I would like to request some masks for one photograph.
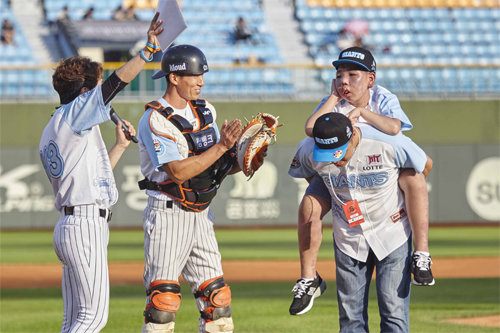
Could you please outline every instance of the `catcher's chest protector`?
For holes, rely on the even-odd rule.
[[[197,120],[197,128],[193,128],[190,122],[181,116],[173,114],[173,109],[169,107],[165,108],[157,101],[150,102],[146,105],[146,109],[152,108],[166,119],[169,123],[155,124],[150,123],[153,132],[160,135],[171,137],[178,147],[182,157],[194,156],[202,153],[211,147],[216,144],[217,139],[215,129],[211,126],[214,122],[213,116],[211,110],[206,107],[206,101],[201,99],[188,102]],[[160,183],[153,182],[146,179],[139,182],[140,189],[147,189],[159,191],[179,201],[182,205],[190,210],[201,211],[207,208],[216,194],[219,183],[215,181],[221,164],[219,160],[200,174],[179,185],[170,180]],[[187,155],[183,154],[186,149],[187,144]]]
[[[169,107],[165,108],[157,101],[150,102],[146,106],[146,111],[149,107],[154,109],[169,121],[172,126],[167,127],[151,123],[154,133],[157,126],[162,127],[157,134],[171,136],[178,146],[180,153],[183,149],[181,140],[177,134],[177,130],[182,134],[188,146],[189,156],[197,155],[207,150],[216,143],[216,136],[215,129],[211,126],[214,122],[213,116],[211,110],[206,107],[206,100],[199,99],[194,101],[190,101],[189,104],[197,120],[197,128],[193,128],[192,124],[180,115],[173,114],[173,109]]]

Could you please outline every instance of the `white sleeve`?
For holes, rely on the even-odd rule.
[[[307,137],[300,142],[297,151],[289,168],[288,174],[295,178],[305,178],[312,177],[316,172],[312,165],[312,160],[310,157],[313,151],[314,141],[312,137]]]
[[[414,127],[411,122],[403,110],[397,97],[385,88],[379,86],[375,86],[374,89],[375,93],[374,97],[376,105],[380,114],[390,118],[400,119],[401,123],[401,131],[410,130]]]

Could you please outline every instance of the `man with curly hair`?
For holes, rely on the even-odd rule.
[[[147,33],[148,43],[139,54],[114,72],[102,83],[103,69],[100,64],[84,57],[72,57],[60,62],[53,75],[53,85],[59,96],[61,105],[55,111],[43,132],[39,148],[41,160],[53,189],[55,197],[55,207],[61,214],[54,231],[53,243],[55,251],[63,266],[62,289],[64,312],[61,332],[99,332],[107,323],[109,302],[109,280],[107,260],[107,247],[109,239],[109,230],[108,223],[111,217],[110,207],[117,202],[118,194],[112,170],[130,143],[131,136],[135,136],[135,130],[129,122],[124,121],[129,130],[129,134],[125,134],[120,122],[116,129],[116,142],[108,153],[98,125],[110,120],[110,102],[142,69],[146,61],[150,61],[154,52],[159,49],[157,37],[162,31],[157,13],[151,22]]]

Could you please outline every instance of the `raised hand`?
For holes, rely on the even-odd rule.
[[[354,125],[358,120],[361,115],[361,112],[362,108],[357,107],[351,111],[346,115],[349,119],[350,120],[352,125],[354,126]]]
[[[163,22],[162,20],[158,20],[159,14],[161,13],[157,12],[156,11],[155,15],[152,20],[149,28],[147,32],[148,43],[159,47],[159,43],[157,37],[160,33],[162,33],[164,29],[159,27]]]
[[[241,128],[241,121],[238,119],[234,119],[228,124],[226,119],[224,122],[221,129],[220,134],[220,143],[227,149],[232,148],[238,138],[241,134],[242,129]]]

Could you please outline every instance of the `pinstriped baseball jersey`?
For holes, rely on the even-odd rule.
[[[179,202],[158,191],[147,190],[148,197],[148,204],[143,213],[144,244],[145,254],[144,285],[147,290],[151,283],[158,280],[178,281],[181,274],[194,293],[204,281],[223,275],[220,254],[214,232],[214,217],[209,207],[201,212],[186,211]],[[170,139],[152,132],[149,122],[150,114],[155,111],[148,109],[139,122],[139,143],[141,163],[141,170],[144,176],[153,181],[160,182],[167,180],[168,176],[160,167],[169,162],[182,159],[176,144]],[[178,114],[190,121],[194,128],[197,127],[195,115],[188,104],[183,110],[174,109],[174,114]],[[197,297],[196,302],[199,310],[203,311],[211,304]],[[213,126],[216,132],[216,143],[219,138],[219,133],[214,121]],[[207,107],[211,109],[215,121],[215,110],[213,106],[207,103]],[[163,99],[157,100],[165,107],[170,105]],[[203,333],[203,321],[200,317],[200,329]]]
[[[81,95],[71,102],[58,108],[45,128],[43,132],[39,148],[41,159],[55,195],[55,208],[60,211],[62,206],[75,206],[85,204],[94,204],[102,208],[108,208],[117,202],[118,194],[106,147],[102,138],[98,125],[110,119],[109,113],[110,105],[104,105],[100,85],[94,89]]]
[[[360,261],[365,261],[371,248],[378,259],[382,259],[405,242],[411,233],[411,229],[408,218],[405,212],[405,203],[404,196],[398,185],[399,168],[412,168],[419,172],[423,171],[426,161],[426,155],[420,148],[407,137],[400,133],[394,136],[385,134],[368,125],[363,125],[359,127],[362,134],[361,140],[346,167],[338,167],[331,163],[315,162],[312,158],[313,140],[307,140],[297,157],[300,162],[296,169],[302,168],[306,171],[295,170],[290,174],[299,176],[313,169],[321,176],[332,197],[333,231],[336,244],[342,252]],[[342,204],[356,199],[366,222],[350,228],[342,208]]]
[[[58,108],[53,115],[43,132],[39,148],[41,160],[53,189],[56,209],[62,213],[54,229],[54,249],[63,266],[62,287],[64,314],[61,332],[98,332],[106,325],[109,305],[109,282],[107,260],[107,247],[109,239],[109,227],[107,222],[108,210],[99,210],[108,208],[117,201],[118,194],[107,150],[100,133],[99,124],[109,120],[110,105],[104,104],[100,85],[90,91],[79,96],[71,102]],[[72,207],[66,215],[64,207]]]
[[[391,118],[395,118],[401,120],[401,131],[410,130],[413,126],[401,107],[397,96],[395,95],[385,88],[381,86],[374,85],[373,87],[369,89],[370,93],[370,99],[368,104],[365,108],[375,113],[383,115]],[[341,100],[334,108],[331,112],[339,112],[345,115],[354,109],[355,107],[350,104],[345,100]],[[328,98],[328,95],[319,104],[314,111],[315,112],[325,103]],[[362,116],[358,120],[358,124],[366,123],[366,120]]]

